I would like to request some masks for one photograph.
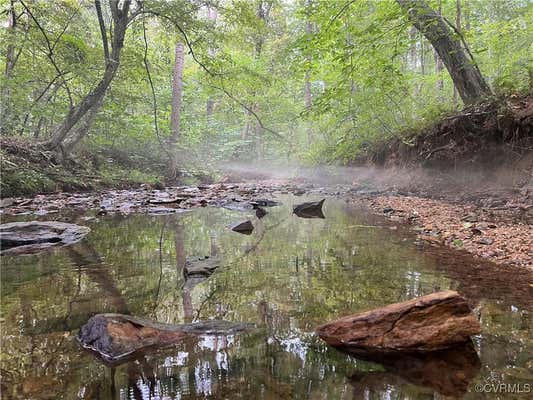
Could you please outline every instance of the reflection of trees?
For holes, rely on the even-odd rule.
[[[109,272],[109,267],[105,265],[102,259],[93,246],[86,242],[82,244],[75,249],[71,247],[67,247],[67,253],[74,264],[82,270],[102,291],[105,299],[107,299],[115,312],[129,314],[128,305],[121,292],[115,285],[113,277]]]
[[[185,237],[182,224],[178,221],[175,221],[173,225],[174,235],[174,243],[176,258],[176,262],[177,276],[185,279],[184,271],[186,259],[185,244]],[[184,323],[190,323],[193,319],[193,308],[191,292],[192,288],[187,287],[188,286],[184,284],[182,288],[182,301],[184,313]]]
[[[316,341],[310,334],[318,324],[344,314],[430,292],[437,285],[443,289],[454,285],[477,303],[482,316],[483,334],[477,342],[483,364],[482,377],[496,376],[503,378],[528,368],[530,349],[531,318],[525,312],[531,305],[530,275],[516,271],[510,280],[508,271],[495,275],[485,266],[447,259],[457,254],[428,255],[400,242],[401,236],[387,229],[349,229],[354,224],[376,224],[332,205],[327,208],[327,220],[295,220],[284,208],[272,208],[250,238],[227,230],[228,221],[238,217],[223,210],[203,209],[193,213],[166,217],[131,216],[120,221],[120,227],[104,218],[91,233],[89,247],[82,243],[41,258],[44,268],[30,269],[27,261],[19,260],[21,274],[12,278],[17,284],[3,295],[7,302],[6,318],[10,335],[3,344],[12,357],[2,365],[8,370],[5,383],[19,393],[18,398],[39,398],[39,392],[23,395],[22,388],[30,380],[59,397],[74,398],[83,388],[86,398],[110,398],[109,370],[87,358],[64,332],[86,322],[89,315],[95,312],[128,310],[142,316],[153,314],[155,319],[182,323],[182,306],[185,321],[224,315],[228,319],[257,323],[259,331],[239,338],[236,345],[215,339],[212,350],[189,344],[116,368],[116,397],[125,392],[139,398],[147,387],[176,397],[176,392],[189,399],[209,397],[200,391],[209,387],[213,397],[232,398],[239,392],[243,398],[351,398],[353,390],[345,379],[356,371],[384,371],[378,365],[352,360]],[[186,257],[209,255],[224,258],[224,266],[199,286],[184,287],[183,268]],[[381,381],[390,383],[386,390],[376,389],[376,396],[428,398],[433,391],[395,382],[388,372]],[[185,362],[176,362],[178,351],[188,354]],[[20,320],[23,332],[17,336]],[[511,304],[519,311],[509,312]]]

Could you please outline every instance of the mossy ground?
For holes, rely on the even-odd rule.
[[[29,196],[41,193],[51,193],[65,191],[86,191],[104,188],[122,188],[139,186],[141,184],[151,184],[156,186],[164,178],[153,172],[146,172],[112,163],[106,163],[96,168],[85,160],[67,162],[63,164],[58,164],[51,161],[49,155],[20,141],[9,141],[5,139],[1,142],[0,159],[0,169],[1,173],[0,186],[0,197]]]

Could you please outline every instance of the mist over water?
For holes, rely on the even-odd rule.
[[[229,182],[249,182],[265,180],[290,180],[300,183],[312,184],[322,186],[347,185],[353,186],[358,189],[364,189],[381,191],[398,189],[416,192],[423,189],[439,188],[443,192],[450,189],[461,189],[470,191],[517,187],[533,187],[533,169],[529,168],[527,160],[512,167],[507,166],[490,170],[482,168],[450,168],[446,170],[420,167],[395,167],[385,168],[369,166],[316,166],[312,167],[295,164],[265,163],[226,163],[218,166],[223,173],[223,180]]]

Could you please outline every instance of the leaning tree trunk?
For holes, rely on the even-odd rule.
[[[420,30],[433,46],[449,72],[453,81],[454,85],[465,104],[469,104],[477,102],[483,98],[492,94],[491,90],[473,60],[468,58],[459,40],[457,40],[447,24],[441,16],[430,8],[424,0],[396,0],[402,9],[408,13],[410,19],[415,27]]]
[[[45,147],[51,150],[55,150],[61,147],[64,141],[76,124],[91,110],[101,104],[106,92],[114,77],[119,67],[120,59],[120,54],[124,44],[125,35],[129,20],[128,16],[131,0],[126,0],[122,3],[117,0],[111,0],[109,1],[114,28],[111,43],[111,54],[108,56],[107,43],[107,38],[105,32],[105,28],[102,32],[106,62],[105,70],[101,79],[95,88],[81,100],[79,104],[71,109],[66,117],[55,131],[51,139],[45,143]],[[100,2],[97,0],[95,2],[98,15],[101,26],[102,26],[102,20],[100,6]],[[122,4],[122,8],[118,7]]]
[[[177,174],[177,170],[178,156],[176,147],[180,134],[180,118],[182,101],[183,83],[184,55],[184,45],[181,43],[177,43],[175,49],[175,65],[173,75],[171,107],[171,135],[169,140],[170,154],[170,165],[169,174],[171,178],[176,178]]]
[[[462,30],[461,23],[461,0],[456,0],[456,18],[455,25],[457,30],[461,35]],[[458,104],[457,94],[457,90],[454,86],[453,99],[453,101],[454,105]]]
[[[85,116],[83,121],[79,123],[76,129],[73,134],[69,135],[69,139],[65,141],[63,146],[65,155],[66,154],[70,153],[73,149],[88,133],[101,106],[101,102],[95,105]]]

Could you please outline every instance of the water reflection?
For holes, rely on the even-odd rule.
[[[367,398],[369,392],[379,393],[384,390],[386,386],[393,384],[397,386],[415,385],[428,388],[445,396],[462,397],[466,392],[471,381],[478,374],[480,367],[480,361],[472,343],[471,342],[451,349],[432,352],[425,354],[414,354],[397,357],[383,357],[361,356],[362,359],[378,362],[384,366],[385,372],[357,372],[350,378],[356,394]]]
[[[473,263],[441,250],[421,251],[412,245],[413,238],[401,230],[389,230],[383,221],[350,208],[342,202],[328,199],[324,206],[325,219],[303,219],[292,215],[293,197],[281,197],[282,206],[268,208],[268,214],[259,219],[254,210],[242,211],[206,208],[187,213],[157,217],[141,215],[106,217],[88,222],[92,231],[82,243],[39,255],[2,258],[2,396],[17,399],[180,399],[217,398],[292,399],[346,399],[369,398],[424,399],[441,395],[471,398],[482,397],[471,390],[474,384],[490,378],[503,383],[527,383],[533,380],[531,303],[533,284],[530,272],[514,272],[512,283],[508,272],[487,264]],[[471,381],[469,386],[450,378],[451,390],[424,377],[426,368],[453,374],[459,368],[442,357],[415,370],[423,380],[407,376],[408,367],[355,359],[325,346],[313,334],[315,326],[343,315],[449,288],[462,292],[480,316],[484,332],[474,342],[482,367],[464,368],[464,382]],[[206,337],[132,360],[112,369],[79,348],[73,339],[78,329],[91,315],[104,312],[122,312],[171,324],[213,318],[254,323],[258,328],[248,335],[231,337]],[[207,279],[190,283],[183,274],[186,258],[219,257],[223,266]],[[227,228],[231,223],[248,217],[256,228],[251,236],[238,235]]]

